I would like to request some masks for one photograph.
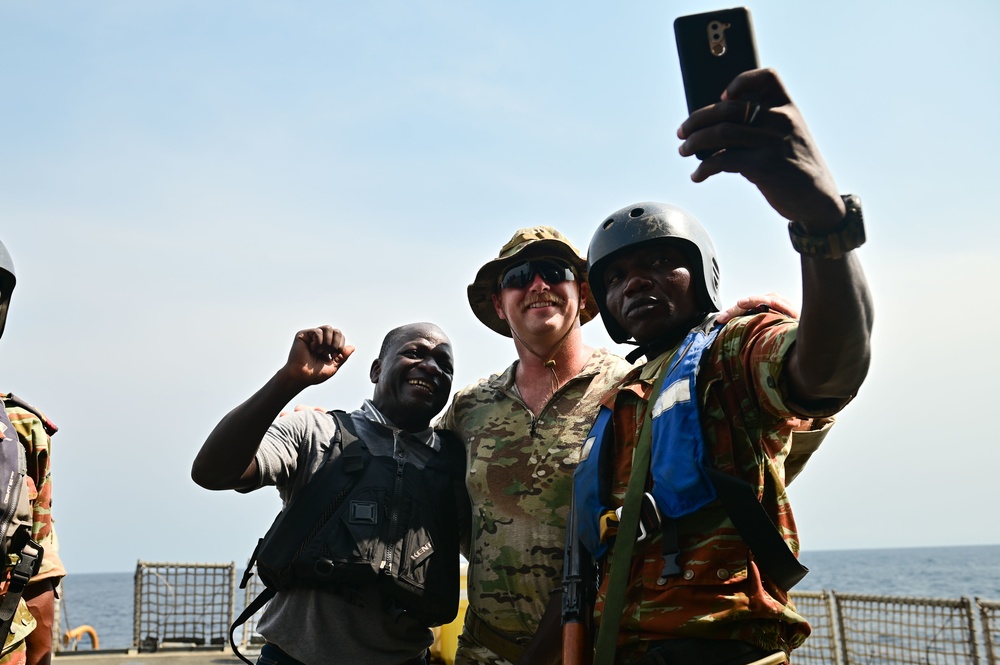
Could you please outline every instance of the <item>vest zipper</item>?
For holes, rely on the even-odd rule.
[[[393,554],[395,546],[396,534],[399,516],[399,502],[401,498],[403,472],[405,460],[401,458],[397,458],[397,470],[391,505],[390,522],[387,536],[385,554],[379,569],[389,574],[392,573]]]

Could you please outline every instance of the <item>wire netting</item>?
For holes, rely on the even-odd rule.
[[[166,646],[204,647],[213,646],[223,648],[228,642],[228,631],[233,619],[235,591],[235,564],[200,564],[154,563],[139,561],[135,575],[135,615],[133,637],[133,646],[141,651],[154,651]]]
[[[832,665],[836,662],[836,637],[830,595],[825,591],[792,591],[789,595],[796,608],[797,612],[808,620],[813,630],[804,644],[793,652],[792,659],[796,665]]]
[[[836,609],[839,620],[838,631],[842,636],[845,665],[891,665],[895,664],[958,665],[978,665],[972,605],[968,598],[952,599],[908,598],[852,594],[834,594]]]
[[[952,599],[915,598],[838,593],[826,590],[793,592],[789,595],[799,613],[808,619],[813,631],[803,646],[793,651],[792,662],[797,665],[1000,665],[1000,602],[975,599],[975,609],[970,598]],[[229,628],[235,618],[236,564],[140,563],[136,566],[133,647],[143,652],[173,647],[226,648]],[[243,650],[263,643],[256,630],[260,611],[243,624],[242,633],[234,637]],[[257,575],[251,575],[243,595],[244,608],[264,589]],[[979,651],[985,652],[980,664]]]
[[[1000,602],[983,600],[977,597],[975,601],[979,610],[987,665],[1000,665]]]

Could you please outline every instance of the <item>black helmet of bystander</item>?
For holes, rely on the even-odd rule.
[[[8,309],[12,292],[16,283],[16,278],[13,261],[4,244],[0,241],[0,336],[2,336],[5,325]]]

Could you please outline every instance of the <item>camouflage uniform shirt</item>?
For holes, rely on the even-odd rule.
[[[32,578],[30,583],[49,578],[59,578],[65,576],[66,572],[58,554],[58,546],[51,513],[52,489],[50,460],[51,442],[50,437],[58,429],[42,413],[12,395],[0,393],[7,414],[25,450],[27,465],[26,489],[32,509],[32,538],[44,548],[44,554],[38,574]],[[12,625],[12,633],[6,639],[0,665],[18,665],[24,662],[25,654],[24,640],[36,624],[23,599],[19,603]]]
[[[626,361],[603,349],[597,350],[579,373],[551,396],[536,419],[514,388],[516,362],[503,373],[478,382],[458,392],[437,426],[452,430],[466,442],[468,454],[467,483],[472,502],[473,529],[468,572],[468,608],[494,628],[517,637],[530,637],[536,630],[553,590],[560,589],[566,520],[572,489],[572,473],[578,462],[580,449],[597,412],[600,398],[631,368]]]
[[[678,638],[739,639],[766,649],[790,650],[802,643],[811,630],[789,601],[786,593],[760,574],[751,554],[718,501],[678,520],[681,575],[660,579],[663,561],[659,536],[637,547],[632,564],[619,640],[618,663],[637,663],[650,641]],[[792,551],[798,554],[799,540],[785,490],[785,461],[791,450],[791,431],[796,430],[796,446],[809,447],[809,437],[798,434],[830,423],[830,419],[811,417],[832,415],[845,404],[837,401],[810,411],[789,402],[782,379],[787,354],[796,339],[797,322],[766,312],[735,319],[725,326],[702,357],[697,382],[701,424],[707,453],[713,467],[749,482]],[[630,373],[603,402],[614,410],[614,473],[611,506],[622,505],[631,468],[632,455],[654,381],[673,354],[673,349]],[[596,608],[599,621],[608,582],[605,575]],[[608,573],[614,553],[613,546],[604,569]],[[797,465],[803,463],[801,451],[796,451]]]
[[[50,461],[51,443],[50,437],[58,428],[40,412],[12,395],[0,395],[4,401],[7,414],[25,449],[27,460],[27,481],[32,510],[32,538],[44,548],[44,556],[38,573],[31,582],[53,577],[63,577],[66,573],[58,553],[58,544],[52,520],[52,481]]]

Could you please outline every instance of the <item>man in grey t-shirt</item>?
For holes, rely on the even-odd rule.
[[[282,408],[306,387],[321,383],[333,376],[354,351],[339,330],[324,326],[297,332],[286,364],[258,391],[222,419],[204,443],[192,467],[192,479],[207,489],[248,491],[267,485],[276,485],[285,506],[321,466],[338,460],[332,441],[338,425],[331,414],[304,410],[275,421]],[[373,584],[344,595],[314,588],[297,588],[275,595],[257,628],[267,641],[258,663],[325,665],[329,663],[364,663],[374,665],[406,665],[422,663],[433,638],[429,628],[390,604]],[[387,334],[378,357],[371,366],[370,377],[375,386],[373,397],[349,418],[372,455],[393,455],[421,469],[442,445],[439,436],[428,427],[431,419],[443,408],[450,394],[453,371],[453,355],[450,341],[437,326],[425,322],[398,327]]]

